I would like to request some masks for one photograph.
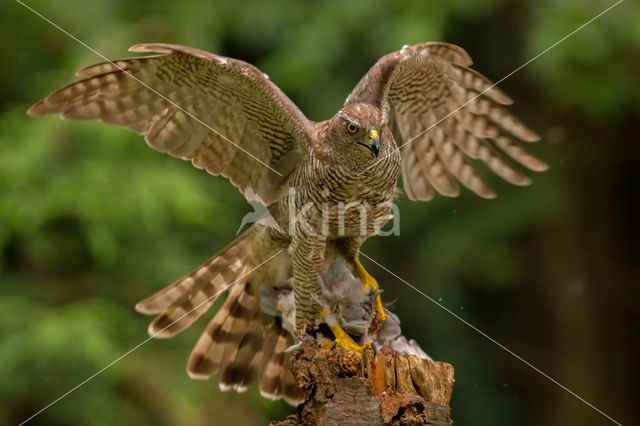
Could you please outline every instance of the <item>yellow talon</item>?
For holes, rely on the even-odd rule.
[[[335,341],[337,345],[343,348],[348,350],[362,353],[366,348],[370,348],[372,344],[371,340],[362,345],[358,345],[342,328],[341,326],[337,325],[331,328],[331,332],[332,331],[335,337]]]
[[[380,295],[376,295],[376,320],[379,322],[385,322],[386,320],[386,315],[382,306]]]
[[[363,284],[363,293],[369,293],[370,291],[374,291],[378,289],[378,284],[376,280],[366,271],[360,262],[358,258],[354,258],[354,263],[356,267],[356,272],[361,280]],[[382,306],[380,295],[376,295],[376,320],[380,322],[386,321],[386,315]]]
[[[339,346],[343,348],[351,351],[363,353],[365,349],[373,347],[371,339],[362,345],[358,345],[352,338],[349,334],[345,332],[343,328],[337,323],[331,324],[327,320],[327,324],[331,330],[334,335],[335,339],[335,343]],[[329,311],[322,310],[321,314],[326,321],[329,314]],[[333,343],[326,342],[321,345],[321,347],[326,348],[330,348]]]

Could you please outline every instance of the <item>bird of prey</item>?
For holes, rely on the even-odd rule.
[[[447,43],[431,42],[404,47],[379,59],[347,98],[343,107],[329,120],[314,123],[262,72],[246,62],[187,47],[167,44],[138,44],[129,50],[156,54],[96,64],[76,73],[82,79],[62,88],[28,109],[30,115],[61,113],[63,118],[81,120],[94,119],[126,128],[144,136],[148,146],[228,179],[244,194],[257,193],[278,227],[255,223],[220,252],[191,273],[136,305],[138,312],[158,315],[148,329],[154,336],[169,337],[184,329],[204,313],[227,286],[233,283],[226,303],[211,321],[189,360],[188,371],[196,377],[218,373],[223,359],[242,357],[257,370],[264,371],[258,347],[281,355],[280,331],[269,334],[267,344],[245,336],[262,335],[257,331],[250,332],[260,306],[258,287],[290,282],[293,294],[295,331],[299,336],[314,328],[317,319],[330,316],[318,278],[335,259],[342,258],[355,270],[366,292],[376,291],[377,283],[358,261],[359,247],[388,220],[400,175],[409,199],[427,201],[437,192],[453,198],[459,194],[459,182],[483,198],[496,197],[473,163],[477,159],[502,178],[517,186],[531,182],[505,156],[534,171],[546,170],[545,164],[525,151],[520,141],[533,142],[540,138],[503,108],[513,100],[469,66],[473,63],[464,49]],[[330,327],[338,346],[360,351],[367,342],[355,342],[336,321]],[[377,321],[384,322],[385,312],[377,295]],[[220,374],[235,375],[230,369]]]

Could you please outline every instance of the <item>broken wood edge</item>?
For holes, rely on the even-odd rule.
[[[297,407],[296,413],[281,421],[270,422],[272,426],[315,425],[369,424],[373,425],[404,424],[452,425],[449,405],[454,383],[454,370],[451,364],[398,353],[385,346],[380,350],[367,349],[364,353],[353,352],[337,347],[329,349],[320,348],[313,338],[307,338],[291,354],[291,368],[296,382],[305,392],[305,401]]]

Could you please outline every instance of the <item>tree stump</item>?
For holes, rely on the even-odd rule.
[[[367,349],[364,354],[347,351],[341,348],[322,348],[310,337],[291,353],[291,367],[297,383],[306,393],[305,401],[297,407],[297,413],[281,421],[272,422],[270,426],[311,425],[402,425],[406,424],[451,425],[449,402],[454,382],[452,365],[398,353],[385,346],[380,350]]]

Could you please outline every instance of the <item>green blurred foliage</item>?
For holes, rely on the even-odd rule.
[[[146,318],[133,312],[134,303],[191,270],[231,240],[248,205],[229,183],[147,148],[139,136],[98,123],[70,123],[54,117],[29,118],[24,113],[31,104],[72,79],[73,72],[102,58],[17,3],[5,2],[0,9],[1,58],[0,78],[0,424],[17,424],[108,365],[107,369],[32,420],[31,424],[142,425],[264,424],[292,412],[285,404],[262,400],[254,386],[245,394],[221,393],[214,381],[192,382],[183,371],[187,356],[206,320],[168,341],[146,341]],[[637,381],[638,220],[640,209],[637,136],[640,6],[626,1],[500,84],[516,101],[513,110],[542,134],[543,141],[530,149],[550,163],[551,171],[535,175],[532,187],[514,188],[486,174],[501,196],[489,202],[464,192],[459,199],[438,198],[424,205],[399,197],[401,236],[371,239],[364,252],[623,423],[631,424],[640,420],[631,403]],[[455,42],[468,50],[480,71],[497,81],[605,9],[611,2],[486,0],[345,2],[339,1],[152,1],[74,0],[62,2],[28,1],[28,5],[109,59],[127,56],[126,48],[140,42],[175,42],[250,61],[264,71],[314,120],[326,119],[338,109],[353,86],[377,58],[406,44],[432,40]],[[605,424],[604,418],[390,275],[368,262],[403,322],[404,334],[417,339],[434,358],[451,362],[457,370],[452,412],[457,424]]]

